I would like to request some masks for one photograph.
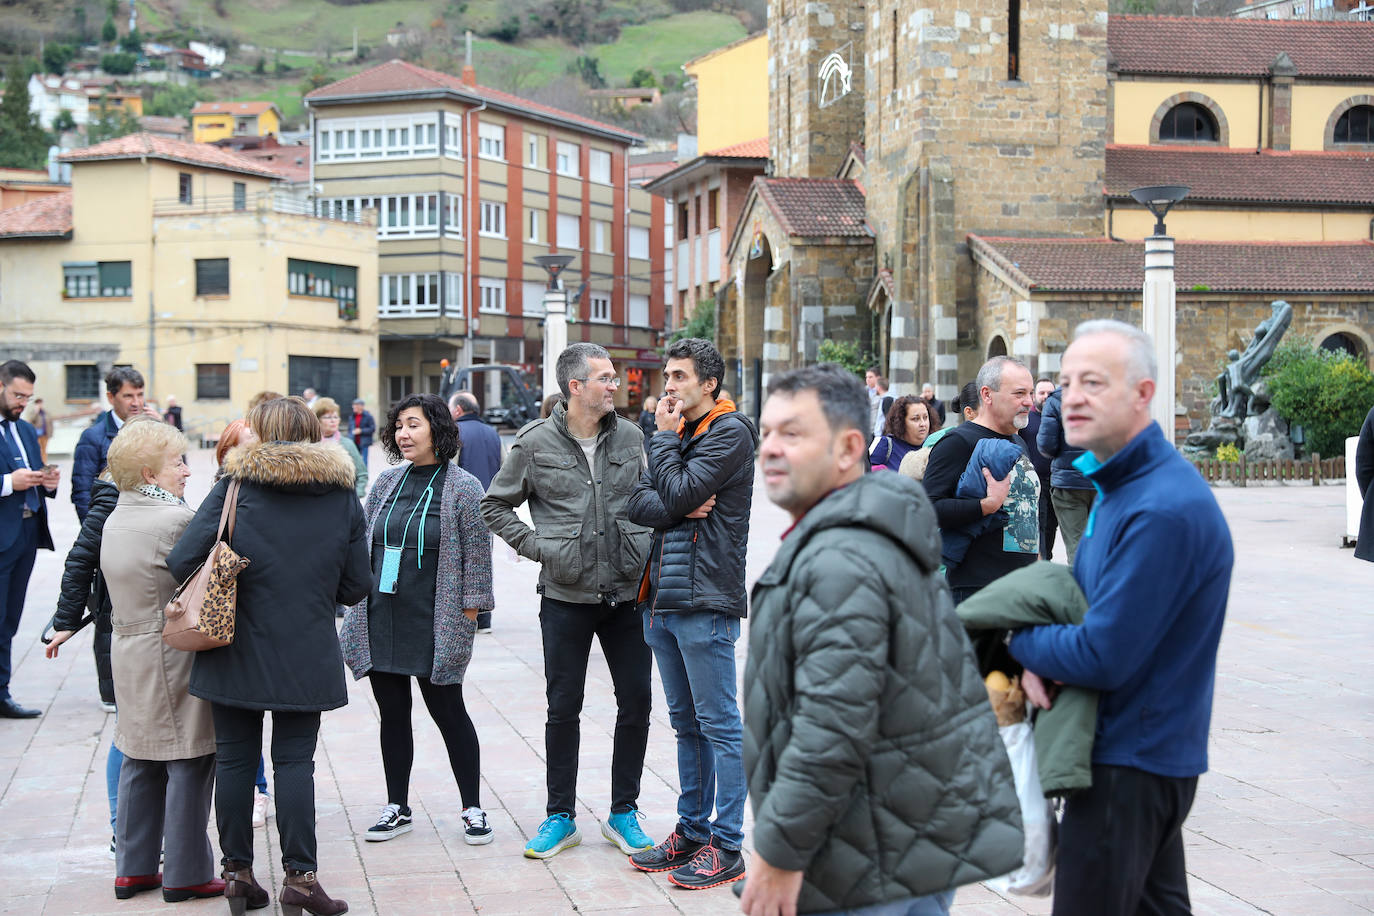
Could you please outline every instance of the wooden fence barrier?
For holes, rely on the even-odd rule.
[[[1345,457],[1324,459],[1317,453],[1304,460],[1289,459],[1248,462],[1243,452],[1237,462],[1225,462],[1212,458],[1193,459],[1193,463],[1209,484],[1228,482],[1241,487],[1247,486],[1247,481],[1310,482],[1314,486],[1320,486],[1323,480],[1343,479],[1346,475]]]

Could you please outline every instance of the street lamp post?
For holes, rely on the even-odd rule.
[[[547,397],[553,393],[559,391],[556,373],[557,356],[567,347],[567,297],[560,278],[562,272],[574,258],[570,255],[549,254],[536,256],[533,260],[549,274],[549,280],[543,295],[543,304],[545,309],[543,347],[543,396]]]
[[[1145,240],[1145,274],[1142,293],[1142,327],[1154,342],[1158,376],[1155,396],[1152,405],[1152,416],[1159,424],[1169,442],[1174,442],[1176,393],[1175,388],[1177,351],[1176,334],[1176,293],[1174,275],[1174,240],[1167,235],[1164,217],[1171,208],[1186,197],[1190,190],[1188,186],[1152,186],[1133,189],[1129,192],[1135,200],[1148,208],[1156,218],[1153,234]]]

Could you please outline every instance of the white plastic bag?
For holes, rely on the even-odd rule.
[[[998,727],[1010,761],[1021,809],[1025,842],[1023,863],[1020,869],[984,883],[997,892],[1040,897],[1048,896],[1052,892],[1054,865],[1055,830],[1056,825],[1051,802],[1044,797],[1039,778],[1032,730],[1026,722]]]

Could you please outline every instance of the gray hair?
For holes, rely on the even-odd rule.
[[[1121,338],[1127,343],[1127,361],[1126,365],[1130,382],[1134,382],[1147,378],[1153,380],[1157,380],[1158,368],[1152,338],[1140,328],[1117,320],[1107,319],[1097,319],[1081,323],[1075,328],[1074,340],[1089,336],[1101,334],[1112,334]]]
[[[975,382],[976,387],[980,392],[985,386],[993,391],[999,391],[1004,371],[1009,366],[1016,366],[1029,372],[1028,366],[1014,358],[1006,356],[997,356],[989,359],[978,371]]]
[[[480,406],[475,396],[470,391],[458,391],[449,399],[449,408],[460,407],[465,414],[470,413],[475,414],[480,411]]]
[[[564,398],[570,397],[569,380],[586,378],[589,370],[589,360],[594,358],[610,360],[610,354],[604,347],[592,343],[580,342],[572,344],[563,350],[558,357],[556,365],[556,375],[558,386]]]

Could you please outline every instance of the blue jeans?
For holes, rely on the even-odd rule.
[[[830,911],[812,916],[947,916],[955,895],[955,891],[951,890],[931,895],[887,902],[843,910]]]
[[[112,742],[107,755],[106,770],[107,792],[110,814],[111,832],[115,832],[117,807],[118,788],[124,755]]]
[[[707,842],[713,835],[724,849],[739,850],[743,839],[742,826],[747,786],[743,767],[741,718],[736,696],[736,668],[734,650],[741,626],[738,617],[710,612],[655,614],[644,612],[644,637],[657,661],[671,723],[676,733],[680,792],[678,811],[681,833],[695,842]],[[716,821],[709,821],[714,807]]]
[[[265,772],[265,762],[263,756],[260,754],[255,780],[255,784],[259,793],[264,795],[268,794],[267,782]]]

